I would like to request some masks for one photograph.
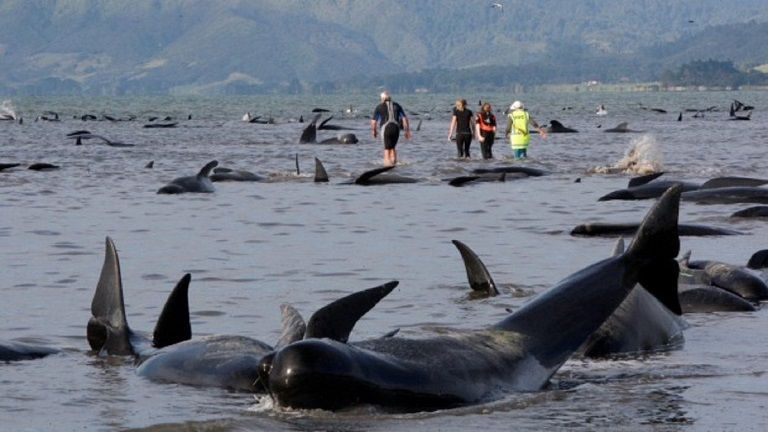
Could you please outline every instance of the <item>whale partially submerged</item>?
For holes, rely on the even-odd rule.
[[[728,176],[712,178],[702,183],[697,183],[679,180],[657,180],[664,172],[631,178],[627,188],[613,191],[599,198],[598,201],[617,200],[637,200],[657,198],[673,185],[681,185],[683,192],[683,199],[698,200],[704,201],[708,199],[713,201],[729,196],[730,188],[737,188],[736,192],[747,196],[751,194],[759,196],[760,192],[754,189],[760,186],[768,184],[768,180],[756,178]],[[700,194],[700,197],[688,192],[709,190]]]
[[[40,359],[59,352],[59,350],[54,348],[40,345],[16,341],[0,340],[0,362],[5,362],[29,360]]]
[[[107,236],[104,262],[91,306],[92,316],[87,325],[87,339],[93,351],[103,356],[134,356],[138,364],[137,373],[141,376],[158,381],[204,386],[214,386],[247,391],[257,391],[262,389],[256,382],[258,364],[261,357],[272,351],[274,347],[258,340],[238,335],[216,335],[193,339],[189,315],[188,293],[191,274],[184,275],[170,294],[163,308],[151,337],[144,333],[134,331],[129,327],[126,316],[119,257],[113,241]],[[282,343],[287,344],[300,338],[291,338],[292,333],[303,333],[303,321],[292,308],[284,307],[283,312],[283,332]]]
[[[651,209],[629,248],[622,254],[600,261],[573,274],[526,304],[507,318],[487,328],[468,332],[446,332],[419,339],[393,337],[352,343],[328,338],[308,338],[288,345],[263,359],[260,368],[260,379],[277,405],[295,408],[339,409],[358,404],[375,404],[412,411],[454,407],[487,401],[505,392],[540,390],[551,377],[612,315],[639,283],[674,313],[680,313],[677,292],[678,263],[674,260],[679,250],[677,227],[680,187],[672,187]]]
[[[387,166],[374,169],[365,172],[354,179],[352,183],[358,185],[368,186],[375,185],[409,183],[415,183],[419,181],[418,179],[394,174],[390,172],[396,167],[394,166]]]
[[[586,237],[599,236],[607,237],[630,236],[636,232],[640,225],[639,221],[638,223],[587,223],[578,225],[571,230],[570,234],[573,236],[582,236]],[[696,224],[678,224],[678,232],[680,236],[713,236],[742,235],[743,233],[735,230],[704,225]]]
[[[177,194],[189,192],[198,193],[211,193],[215,190],[210,178],[211,171],[218,165],[218,161],[214,160],[205,165],[195,176],[180,177],[173,180],[169,183],[158,190],[157,194]]]

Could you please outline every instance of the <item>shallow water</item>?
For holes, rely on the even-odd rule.
[[[455,148],[446,138],[453,95],[409,95],[395,98],[424,121],[412,141],[399,144],[400,173],[420,178],[421,183],[365,187],[338,184],[380,164],[381,146],[370,137],[366,118],[376,99],[359,97],[250,98],[16,99],[12,106],[26,118],[23,125],[0,121],[0,162],[22,162],[21,168],[0,172],[0,294],[0,337],[60,347],[61,353],[41,360],[0,364],[0,418],[4,430],[276,430],[504,430],[515,429],[656,430],[765,430],[768,401],[768,312],[690,315],[682,350],[614,361],[569,361],[555,376],[550,390],[508,395],[488,404],[432,413],[393,414],[369,407],[338,413],[282,410],[247,393],[151,382],[136,375],[130,359],[98,358],[89,352],[84,330],[104,254],[104,236],[112,236],[120,252],[128,320],[133,329],[151,331],[169,290],[186,271],[192,273],[190,300],[194,334],[240,334],[274,343],[280,334],[279,305],[288,301],[306,316],[341,295],[396,279],[401,285],[358,324],[351,338],[377,337],[398,327],[404,335],[417,336],[433,325],[472,329],[493,323],[563,277],[610,254],[614,239],[570,237],[570,229],[583,222],[637,222],[651,205],[650,201],[597,201],[598,197],[626,185],[628,174],[588,174],[591,168],[616,164],[637,143],[650,143],[668,176],[696,182],[724,174],[768,178],[768,124],[761,108],[768,106],[768,93],[723,91],[718,93],[532,94],[523,99],[539,122],[555,119],[582,132],[534,137],[527,165],[551,170],[550,176],[454,188],[441,181],[477,167],[510,164],[508,146],[497,141],[493,162],[454,160]],[[763,220],[731,221],[728,215],[749,205],[698,205],[683,202],[680,221],[737,229],[746,235],[681,239],[683,251],[691,249],[694,257],[744,264],[753,252],[765,248],[768,228]],[[211,160],[269,177],[262,183],[217,183],[215,194],[168,196],[154,193],[174,177],[193,174]],[[297,145],[303,125],[292,120],[311,117],[312,107],[331,108],[335,124],[351,127],[363,142],[353,146]],[[501,297],[469,301],[465,272],[451,239],[463,240],[481,256],[503,291]],[[137,146],[114,149],[89,140],[78,148],[64,135],[80,128]],[[758,107],[751,122],[727,121],[727,105],[735,98]],[[71,117],[84,114],[136,115],[141,122],[84,122]],[[143,129],[144,119],[155,114],[180,118],[177,129]],[[312,183],[313,156],[324,160],[331,184]],[[685,112],[683,122],[676,121],[679,110],[717,105],[721,109],[697,120]],[[247,124],[239,121],[244,112],[275,117],[276,125]],[[39,173],[22,168],[35,161],[59,164],[60,170]],[[644,133],[610,134],[601,131],[624,121]],[[60,112],[62,122],[33,121],[46,109]],[[510,104],[509,96],[474,95],[500,107]],[[607,105],[608,117],[592,114],[599,103]],[[640,106],[669,109],[668,115],[644,110]],[[350,106],[360,111],[356,118],[341,112]],[[320,131],[317,138],[331,137],[338,132]],[[299,156],[301,175],[295,174],[295,154]]]

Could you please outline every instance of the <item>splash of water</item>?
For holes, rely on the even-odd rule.
[[[14,108],[11,100],[4,100],[0,106],[0,116],[7,116],[14,120],[18,119],[16,112]]]
[[[663,171],[663,154],[658,144],[653,136],[649,135],[644,135],[632,141],[630,147],[622,158],[615,164],[611,166],[595,167],[589,170],[591,173],[622,173],[644,175]]]

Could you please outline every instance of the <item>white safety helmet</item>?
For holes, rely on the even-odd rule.
[[[510,106],[510,110],[524,109],[523,108],[523,103],[519,101],[514,101]]]

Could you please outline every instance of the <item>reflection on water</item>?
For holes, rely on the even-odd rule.
[[[400,174],[421,179],[420,183],[366,187],[339,184],[381,164],[381,146],[371,138],[366,117],[346,118],[340,111],[351,105],[366,113],[376,97],[237,98],[13,99],[14,111],[28,119],[45,110],[59,111],[64,122],[1,122],[0,163],[20,162],[23,166],[0,172],[0,261],[4,273],[0,285],[0,339],[19,339],[63,348],[62,353],[41,360],[0,365],[0,416],[8,430],[140,429],[151,430],[466,430],[470,429],[699,430],[751,429],[766,422],[767,313],[690,315],[684,349],[637,359],[568,362],[544,392],[507,395],[484,404],[454,410],[403,415],[366,407],[338,413],[281,410],[249,394],[151,382],[136,376],[130,359],[100,359],[87,352],[85,329],[102,260],[104,236],[112,236],[120,252],[128,320],[134,330],[151,331],[168,292],[184,273],[191,272],[190,302],[194,334],[239,334],[274,343],[280,335],[280,304],[290,302],[307,318],[319,307],[347,293],[397,279],[401,285],[356,326],[352,339],[374,338],[400,327],[402,335],[417,337],[427,328],[476,328],[493,323],[572,272],[609,255],[612,239],[570,237],[571,227],[584,222],[628,222],[640,219],[650,202],[596,202],[599,196],[625,186],[629,175],[588,173],[590,168],[620,165],[633,147],[651,163],[663,162],[665,176],[698,182],[720,175],[768,177],[764,147],[768,126],[759,110],[750,122],[727,122],[727,111],[677,122],[677,112],[690,107],[727,106],[734,97],[759,107],[768,106],[765,93],[650,93],[646,94],[525,94],[525,103],[542,123],[554,118],[580,131],[576,134],[552,134],[544,141],[534,136],[526,165],[546,169],[552,175],[453,188],[443,181],[477,168],[513,163],[508,146],[498,139],[495,161],[454,161],[454,144],[445,140],[454,95],[403,95],[396,99],[424,121],[412,141],[399,144]],[[766,223],[748,219],[737,226],[749,235],[717,238],[683,238],[682,250],[693,249],[695,257],[742,263],[765,245]],[[169,196],[154,193],[176,176],[192,175],[213,158],[225,166],[266,176],[268,181],[256,183],[216,183],[214,194]],[[315,107],[331,108],[335,124],[353,129],[362,142],[354,146],[297,144],[303,125],[292,121]],[[480,255],[501,288],[501,297],[471,301],[463,266],[451,240],[463,240]],[[82,122],[71,117],[89,112],[145,117],[160,114],[182,119],[176,129],[144,129],[141,122]],[[730,227],[728,216],[743,205],[705,206],[684,203],[680,221]],[[87,141],[76,147],[65,135],[80,128],[136,147],[114,148]],[[313,157],[321,158],[332,181],[328,184],[312,183]],[[276,117],[276,125],[247,124],[239,120],[245,111]],[[601,131],[623,122],[643,134],[610,134]],[[61,169],[39,173],[25,168],[33,162],[55,163]],[[481,96],[496,106],[508,106],[510,95]],[[667,109],[671,114],[663,115],[639,109],[639,104]],[[608,116],[595,116],[593,109],[602,102],[609,110]],[[338,131],[319,131],[318,139],[334,136]]]

